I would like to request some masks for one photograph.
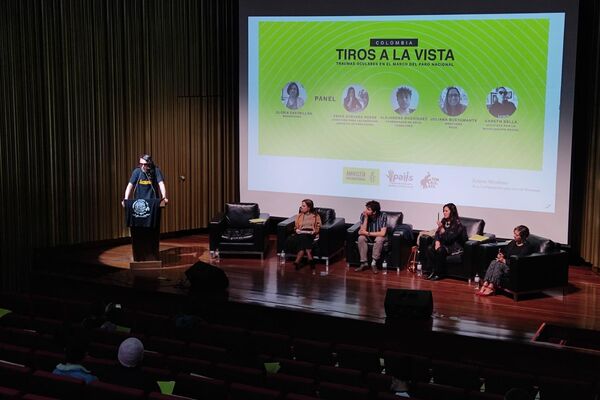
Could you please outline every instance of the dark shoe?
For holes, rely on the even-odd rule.
[[[430,275],[424,276],[424,279],[429,280],[431,280],[435,275],[436,277],[435,273],[431,272],[433,273],[428,274]]]
[[[443,278],[438,275],[435,275],[429,279],[432,281],[437,281],[442,279]]]
[[[296,271],[300,270],[303,266],[304,265],[300,262],[293,261],[295,262],[293,262],[294,266],[294,267]]]
[[[312,269],[314,270],[316,265],[316,261],[315,259],[311,259],[309,262],[309,264],[311,268]]]
[[[360,266],[354,269],[356,270],[353,271],[357,272],[361,272],[367,269],[368,267],[368,263],[364,262],[361,262]]]

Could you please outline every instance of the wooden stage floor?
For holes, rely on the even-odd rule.
[[[499,295],[483,298],[474,295],[474,287],[463,281],[450,279],[434,282],[427,281],[405,270],[374,274],[370,271],[359,273],[347,268],[344,257],[332,262],[327,272],[324,264],[318,264],[314,274],[308,266],[297,272],[290,261],[281,266],[275,253],[275,238],[272,237],[266,259],[252,258],[222,257],[216,264],[225,271],[230,281],[229,297],[231,301],[250,303],[270,307],[279,307],[341,317],[358,319],[381,323],[385,321],[384,300],[387,288],[432,290],[434,302],[433,330],[463,335],[505,340],[529,341],[543,322],[568,327],[600,330],[600,276],[583,267],[571,267],[569,273],[570,286],[564,296],[562,291],[550,291],[515,302],[509,296]],[[66,269],[70,275],[114,285],[133,286],[139,281],[133,277],[128,265],[131,260],[131,245],[62,249],[59,262],[70,267]],[[198,260],[210,262],[207,235],[192,235],[161,241],[161,256],[165,267],[158,273],[168,279],[152,281],[151,290],[183,294],[188,291],[183,284],[185,270]]]

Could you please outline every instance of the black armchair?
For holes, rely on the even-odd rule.
[[[502,289],[511,294],[514,300],[518,302],[518,297],[523,294],[534,293],[550,289],[559,288],[565,289],[568,285],[568,254],[557,245],[549,239],[531,234],[527,239],[535,252],[529,255],[520,257],[516,256],[511,256],[509,272],[506,283]],[[484,244],[478,249],[479,255],[479,267],[482,274],[484,273],[492,260],[496,258],[499,248],[504,248],[509,242],[499,242],[501,243]]]
[[[384,260],[388,263],[388,268],[392,267],[398,270],[404,266],[410,254],[410,250],[413,244],[412,225],[408,224],[403,224],[403,212],[383,211],[387,216],[387,240],[383,250]],[[348,266],[360,264],[360,256],[358,250],[358,233],[360,226],[359,221],[346,230],[346,258]]]
[[[260,213],[258,204],[254,203],[226,203],[225,208],[225,212],[217,215],[210,221],[209,230],[210,251],[214,251],[218,249],[221,254],[232,254],[236,253],[249,254],[256,254],[260,255],[262,260],[267,247],[268,239],[266,229],[266,225],[270,217],[268,213]],[[253,219],[261,219],[257,222],[249,222]]]
[[[336,218],[336,214],[334,209],[317,207],[315,208],[321,219],[321,227],[318,238],[314,241],[313,248],[313,258],[320,260],[324,260],[327,268],[331,259],[337,255],[343,253],[345,233],[345,218]],[[296,215],[295,215],[277,224],[277,253],[284,252],[291,257],[296,255],[290,253],[289,249],[285,248],[287,238],[294,233],[294,227]]]
[[[446,275],[449,277],[467,280],[473,277],[481,271],[478,268],[478,255],[477,249],[481,244],[491,242],[495,240],[495,234],[484,233],[485,221],[481,219],[465,217],[460,217],[461,222],[465,227],[468,239],[476,235],[485,236],[485,240],[468,240],[464,243],[463,250],[460,254],[449,255],[446,259]],[[421,236],[419,243],[420,257],[420,261],[425,261],[425,253],[428,247],[433,244],[433,237],[429,236]]]

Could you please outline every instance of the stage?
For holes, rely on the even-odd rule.
[[[264,258],[242,258],[230,256],[211,260],[208,249],[208,235],[200,234],[160,240],[160,251],[163,267],[150,279],[138,279],[129,269],[131,246],[125,243],[64,247],[51,253],[46,272],[84,281],[175,294],[187,294],[190,285],[185,280],[185,271],[198,260],[214,264],[224,270],[230,280],[229,297],[230,301],[313,313],[380,323],[385,323],[384,299],[388,288],[432,290],[434,306],[432,329],[436,331],[499,340],[530,341],[542,323],[574,328],[600,330],[600,276],[583,267],[571,267],[569,271],[569,285],[564,295],[562,290],[548,291],[541,294],[528,296],[516,303],[507,295],[484,297],[475,296],[475,287],[466,282],[452,279],[430,282],[406,270],[391,270],[374,275],[370,270],[358,273],[347,267],[344,257],[334,260],[327,269],[322,263],[313,271],[307,266],[297,272],[289,259],[283,266],[275,253],[275,236],[271,237],[269,249]]]

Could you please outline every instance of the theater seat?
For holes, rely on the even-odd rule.
[[[141,400],[145,398],[144,390],[111,384],[98,381],[94,381],[86,386],[85,397],[88,400],[103,400],[107,399],[116,400]]]

